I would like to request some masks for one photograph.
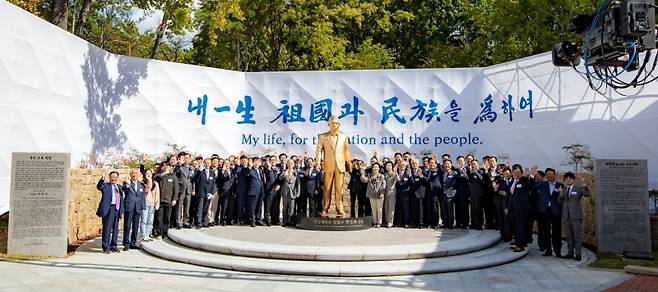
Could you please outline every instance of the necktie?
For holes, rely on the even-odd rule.
[[[120,208],[120,197],[118,189],[118,187],[114,186],[115,202],[115,206],[116,210],[119,210]]]
[[[205,172],[206,174],[206,178],[208,181],[209,177],[209,172],[206,168]]]

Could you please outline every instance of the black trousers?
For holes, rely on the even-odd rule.
[[[533,242],[533,236],[532,238],[533,232],[534,222],[539,220],[537,211],[532,208],[528,210],[526,229],[527,241],[529,244]],[[531,206],[535,206],[537,204],[531,204]]]
[[[481,196],[472,196],[471,199],[471,228],[476,229],[481,229],[483,226],[483,206],[482,208],[483,197]]]
[[[401,225],[411,225],[412,223],[411,208],[411,199],[409,194],[402,196],[401,204],[402,206],[402,216],[403,224]]]
[[[495,194],[486,190],[482,199],[482,204],[484,211],[484,216],[486,223],[486,227],[492,229],[499,229],[499,223],[497,220],[496,208],[494,202]]]
[[[183,226],[178,226],[178,209],[180,202],[177,201],[175,206],[172,206],[172,208],[170,220],[170,225],[173,227],[181,227]]]
[[[498,225],[501,237],[504,241],[509,241],[512,237],[512,233],[511,214],[505,214],[504,210],[505,206],[503,206],[503,197],[497,196],[494,201],[495,208],[496,212]]]
[[[551,208],[547,208],[546,212],[542,213],[539,213],[540,217],[539,232],[539,245],[544,248],[548,251],[555,251],[555,253],[560,253],[562,248],[562,241],[561,237],[562,221],[560,213],[555,214]]]
[[[394,225],[399,227],[405,225],[404,219],[402,197],[402,195],[399,191],[396,195],[395,211],[394,218]]]
[[[169,227],[172,210],[172,207],[168,204],[170,203],[162,203],[161,201],[158,216],[158,228],[157,228],[159,231],[158,235],[165,236],[167,236]]]
[[[246,212],[246,211],[248,196],[246,193],[238,193],[236,197],[235,208],[236,206],[236,221],[238,221],[238,223],[244,223],[246,220],[245,216]]]
[[[457,226],[461,228],[467,228],[469,221],[469,199],[466,195],[462,194],[458,194],[458,195],[454,197],[455,207],[455,214]]]
[[[233,218],[232,213],[235,199],[232,192],[230,190],[221,194],[220,200],[220,222],[223,223],[231,223]]]
[[[427,208],[427,213],[428,215],[426,221],[427,224],[431,227],[437,227],[439,224],[439,216],[440,206],[439,194],[437,193],[432,193],[428,196],[426,196],[426,200],[428,204],[426,210]]]
[[[307,217],[308,204],[309,200],[309,195],[306,191],[302,191],[297,199],[295,199],[296,208],[295,209],[297,216],[298,214],[297,218],[306,217]]]
[[[441,210],[442,214],[446,214],[443,217],[443,227],[450,228],[454,227],[455,208],[453,198],[449,198],[444,194],[443,196],[442,194],[443,200],[443,210]]]
[[[272,224],[272,220],[271,216],[273,200],[276,193],[273,189],[268,192],[265,193],[263,200],[264,208],[263,206],[264,211],[263,218],[264,223]]]
[[[271,224],[275,224],[276,225],[280,224],[281,199],[281,190],[277,191],[275,191],[272,198],[271,213]]]
[[[259,224],[262,224],[263,222],[262,217],[263,219],[263,213],[264,197],[263,193],[261,193],[256,200],[256,204],[254,212],[255,222]]]
[[[123,239],[123,245],[125,246],[132,245],[136,245],[142,212],[142,210],[126,210],[124,213]]]
[[[522,211],[512,211],[513,220],[514,226],[514,240],[515,244],[519,247],[525,247],[528,242],[527,226],[528,214],[528,210]]]
[[[412,197],[413,202],[412,211],[413,216],[412,216],[414,224],[415,225],[419,227],[422,227],[425,223],[424,221],[425,217],[424,198],[418,198],[415,196]]]

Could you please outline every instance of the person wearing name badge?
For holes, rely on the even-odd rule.
[[[539,220],[538,236],[539,246],[545,250],[544,256],[552,256],[554,251],[556,257],[560,258],[562,245],[561,233],[562,225],[562,206],[558,199],[563,184],[556,180],[555,170],[551,168],[547,168],[544,173],[546,179],[535,186],[535,190],[537,202],[537,209]]]
[[[567,242],[567,253],[564,258],[569,259],[573,258],[577,261],[582,260],[582,229],[583,213],[581,205],[582,198],[590,196],[588,188],[586,185],[581,187],[574,184],[576,176],[570,172],[568,172],[563,175],[563,181],[564,185],[560,191],[559,200],[562,204],[562,220],[564,225]]]
[[[281,194],[283,202],[282,217],[283,215],[283,226],[294,226],[294,221],[293,217],[295,213],[295,200],[299,197],[300,193],[300,184],[299,177],[297,172],[294,168],[294,162],[291,160],[287,160],[287,165],[280,178],[281,180]]]
[[[441,177],[443,173],[438,165],[435,157],[431,157],[428,162],[427,183],[427,189],[428,211],[428,221],[426,222],[430,227],[434,229],[439,227],[440,210],[442,209],[440,206],[443,192],[441,184]]]
[[[197,223],[196,228],[209,227],[208,214],[209,206],[216,190],[215,173],[211,168],[211,159],[206,158],[203,162],[203,165],[196,172],[194,178],[195,189],[196,193],[197,207],[196,215],[197,219]]]
[[[394,223],[396,204],[396,196],[397,192],[396,190],[399,177],[394,168],[393,162],[388,161],[384,164],[385,172],[384,176],[386,184],[386,189],[384,199],[384,212],[387,225],[387,229],[393,227]]]
[[[456,193],[454,199],[456,224],[458,228],[463,229],[467,229],[469,224],[469,198],[468,167],[466,164],[465,158],[462,156],[457,156],[457,169],[456,167],[457,174],[456,178],[455,187]]]
[[[139,176],[139,172],[136,168],[130,171],[130,181],[123,183],[122,189],[125,196],[123,202],[124,206],[123,211],[124,216],[123,239],[124,251],[127,251],[131,249],[138,249],[137,243],[138,233],[142,213],[146,206],[145,201],[144,186],[143,182],[138,180]]]
[[[159,175],[160,195],[160,207],[157,213],[158,230],[157,234],[159,238],[165,238],[168,236],[168,232],[172,216],[172,212],[179,199],[179,184],[177,176],[173,172],[173,167],[168,163],[163,165],[163,172]]]
[[[454,229],[455,218],[455,209],[454,198],[457,192],[456,188],[456,184],[458,175],[457,171],[453,169],[451,160],[447,159],[443,161],[443,172],[440,178],[443,191],[442,198],[443,205],[442,228]]]
[[[96,213],[97,216],[102,218],[102,247],[103,253],[108,254],[111,252],[119,252],[117,245],[118,235],[118,223],[123,212],[123,192],[118,184],[119,173],[115,171],[111,171],[109,175],[109,181],[105,183],[105,178],[101,177],[96,186],[101,193],[101,198]]]
[[[159,210],[160,204],[160,191],[158,182],[153,180],[153,173],[151,169],[146,169],[143,174],[144,179],[145,195],[145,209],[142,213],[141,225],[141,229],[142,241],[152,241],[150,235],[153,229],[154,215],[156,210]]]
[[[219,187],[218,188],[220,195],[220,219],[219,221],[221,226],[225,226],[227,224],[231,224],[232,218],[233,209],[235,198],[233,194],[232,189],[234,179],[231,170],[231,163],[229,159],[223,161],[222,167],[217,178]]]
[[[500,175],[497,175],[492,183],[493,188],[496,193],[494,200],[496,211],[498,225],[501,236],[501,240],[504,242],[510,242],[512,237],[512,220],[511,215],[506,211],[506,207],[510,198],[509,194],[512,183],[512,178],[511,169],[505,165],[496,165],[499,170],[496,172]]]
[[[249,176],[249,183],[248,194],[246,203],[245,218],[245,224],[249,224],[252,228],[256,226],[256,213],[258,202],[263,196],[264,191],[264,187],[265,181],[263,170],[261,168],[261,159],[258,157],[252,157],[252,166],[248,174]]]
[[[523,176],[523,169],[521,165],[515,164],[512,168],[512,180],[508,195],[510,196],[505,211],[505,213],[512,215],[514,238],[514,242],[512,248],[514,252],[523,252],[529,241],[527,232],[528,214],[530,207],[530,193],[534,186],[534,175],[537,171],[537,167],[533,165],[533,171],[530,177],[526,176]]]
[[[382,213],[385,191],[386,193],[386,182],[384,176],[380,172],[380,166],[378,162],[371,164],[370,174],[366,174],[366,165],[361,165],[361,181],[366,184],[366,195],[369,199],[373,214],[372,219],[372,226],[376,228],[380,227],[382,223]]]
[[[407,166],[407,162],[402,162],[401,164],[399,178],[397,188],[398,194],[397,199],[400,203],[400,226],[403,226],[405,228],[410,228],[412,222],[411,205],[412,187],[413,181],[411,173],[411,168]]]
[[[479,230],[483,230],[483,201],[486,179],[488,179],[485,175],[483,170],[479,169],[479,162],[473,158],[470,162],[470,170],[468,174],[471,212],[471,223],[470,225],[471,229]]]
[[[426,187],[427,179],[422,170],[417,159],[415,157],[411,159],[411,167],[412,189],[412,201],[414,205],[412,213],[414,213],[414,224],[416,228],[421,228],[425,227],[426,222],[427,218],[425,216],[425,205]]]

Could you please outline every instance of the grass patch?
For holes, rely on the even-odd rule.
[[[653,252],[653,260],[642,260],[624,259],[621,254],[597,254],[597,260],[588,266],[590,267],[595,268],[618,269],[622,270],[626,265],[633,265],[650,267],[654,267],[658,268],[658,252]]]
[[[30,261],[47,260],[52,258],[50,257],[39,256],[19,255],[14,255],[0,254],[0,261]]]

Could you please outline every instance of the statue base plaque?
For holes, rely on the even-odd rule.
[[[303,217],[296,226],[297,228],[309,230],[330,231],[342,231],[365,230],[370,228],[372,223],[372,217],[370,216],[353,218],[347,217],[343,218],[329,217],[319,217]]]

